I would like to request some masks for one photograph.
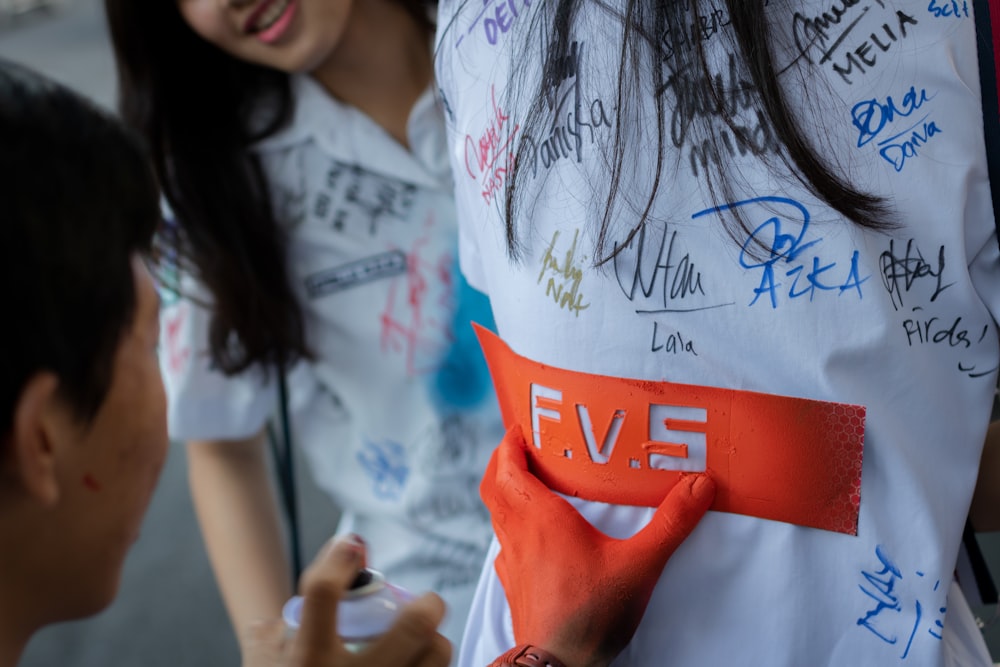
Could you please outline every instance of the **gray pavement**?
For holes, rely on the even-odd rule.
[[[21,667],[125,667],[234,666],[240,664],[236,643],[213,579],[190,502],[183,446],[173,445],[139,539],[126,562],[119,596],[109,609],[94,618],[57,625],[40,632],[28,646]],[[99,0],[60,0],[53,10],[38,10],[11,17],[0,12],[0,57],[28,65],[83,93],[110,110],[115,106],[114,66]],[[300,502],[304,534],[304,552],[309,558],[335,529],[337,512],[313,486],[304,471],[299,470]]]
[[[107,611],[92,619],[58,625],[41,631],[28,647],[21,667],[160,667],[237,665],[240,657],[211,573],[189,499],[183,446],[173,445],[139,540],[126,562],[119,597]],[[52,11],[34,11],[12,18],[0,15],[0,56],[34,67],[90,97],[109,109],[115,106],[115,85],[112,59],[99,0],[60,0]],[[304,552],[310,557],[333,531],[338,514],[300,468],[300,502],[304,532]],[[990,624],[984,630],[995,656],[1000,657],[1000,621],[991,623],[995,610],[993,606],[975,609]],[[1000,533],[979,537],[992,570],[1000,576]]]

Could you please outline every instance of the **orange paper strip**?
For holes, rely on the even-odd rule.
[[[475,327],[492,374],[506,426],[520,424],[530,446],[531,470],[553,490],[585,499],[623,505],[657,506],[684,472],[710,472],[718,488],[712,509],[849,534],[857,534],[865,421],[865,407],[719,388],[602,376],[549,367],[517,355],[500,338],[479,326]]]

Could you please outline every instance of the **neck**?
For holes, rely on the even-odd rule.
[[[407,145],[406,128],[410,110],[433,78],[430,39],[427,32],[401,4],[392,0],[355,0],[349,21],[335,53],[310,74],[334,97],[357,108],[378,123],[403,145]]]
[[[35,631],[41,627],[42,623],[34,622],[33,608],[30,602],[32,598],[30,592],[23,590],[23,584],[15,580],[11,572],[5,572],[0,582],[0,667],[15,667],[25,647]]]
[[[31,637],[47,624],[73,617],[62,613],[65,601],[72,597],[72,590],[66,585],[66,548],[59,538],[65,531],[53,529],[53,520],[50,513],[36,511],[34,507],[4,495],[0,488],[0,667],[15,667]]]
[[[0,633],[0,667],[16,667],[23,651],[31,634],[26,635],[12,636],[9,628],[4,628]]]

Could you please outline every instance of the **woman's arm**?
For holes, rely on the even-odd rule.
[[[256,436],[240,441],[196,441],[188,443],[189,480],[196,513],[216,579],[242,649],[246,646],[246,633],[253,622],[280,616],[282,606],[292,593],[284,537],[270,471],[267,464],[266,434],[262,432]]]

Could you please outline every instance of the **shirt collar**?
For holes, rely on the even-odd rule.
[[[380,126],[359,110],[332,97],[309,75],[293,75],[292,82],[295,107],[292,120],[281,130],[255,144],[254,151],[268,153],[311,141],[331,157],[345,163],[359,165],[366,169],[419,186],[433,189],[450,188],[451,184],[443,114],[432,87],[428,87],[416,102],[408,118],[407,129],[410,151],[402,146]]]

